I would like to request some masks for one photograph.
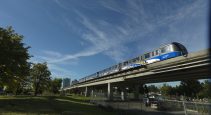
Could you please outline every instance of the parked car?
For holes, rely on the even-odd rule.
[[[163,100],[162,96],[158,94],[151,94],[147,96],[147,94],[143,99],[143,103],[144,103],[146,107],[151,106],[158,106],[156,107],[160,106]]]

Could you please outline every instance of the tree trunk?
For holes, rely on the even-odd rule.
[[[38,91],[39,87],[39,83],[40,82],[36,83],[35,88],[34,96],[37,96]]]

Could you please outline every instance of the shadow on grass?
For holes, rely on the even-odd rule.
[[[139,107],[143,109],[132,109],[134,108],[126,109],[128,108],[122,109],[124,108],[120,109],[122,108],[115,109],[110,106],[105,106],[107,107],[99,105],[99,108],[104,109],[102,110],[111,111],[109,112],[114,111],[116,113],[118,114],[116,115],[184,115],[184,111],[174,111],[172,112],[168,111],[170,112],[166,111],[160,111],[153,109]],[[108,103],[110,103],[109,101]]]
[[[0,97],[0,114],[7,115],[25,114],[34,115],[40,114],[61,115],[174,115],[169,113],[154,111],[148,111],[140,110],[142,111],[134,110],[119,110],[121,109],[116,110],[109,107],[98,106],[98,107],[89,103],[89,99],[84,97],[80,97],[69,96],[65,97],[51,96],[40,96],[36,97],[30,96],[20,96],[14,97],[10,96],[12,97]],[[176,115],[181,115],[179,114],[178,114]]]
[[[110,112],[100,109],[93,105],[84,102],[87,102],[87,100],[82,100],[76,99],[69,97],[58,97],[50,96],[52,97],[46,96],[42,97],[34,97],[22,96],[18,96],[16,97],[11,97],[5,98],[7,97],[1,98],[0,99],[0,113],[7,114],[52,114],[74,115],[109,115],[107,114],[115,115],[115,113]]]
[[[89,97],[77,96],[61,96],[58,98],[68,100],[80,103],[89,103],[90,102],[90,98]]]

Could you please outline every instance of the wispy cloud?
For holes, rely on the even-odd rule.
[[[66,5],[61,2],[63,0],[53,0],[58,6],[66,10],[68,10],[70,9],[66,6],[64,6]]]
[[[198,0],[192,2],[186,5],[176,8],[178,9],[167,8],[169,7],[163,9],[162,6],[163,5],[151,4],[147,6],[153,5],[159,7],[160,11],[156,11],[156,7],[153,11],[149,11],[149,8],[145,7],[148,5],[142,5],[147,1],[135,0],[126,0],[124,5],[120,5],[115,1],[100,1],[99,4],[101,6],[107,11],[111,11],[117,14],[123,16],[120,18],[118,23],[114,23],[110,22],[103,18],[96,16],[91,16],[85,13],[78,8],[71,8],[71,13],[75,14],[78,22],[75,22],[69,17],[62,15],[62,19],[65,24],[72,30],[76,31],[77,35],[78,33],[84,42],[80,42],[84,44],[89,44],[82,50],[72,54],[63,54],[58,52],[52,51],[45,51],[43,52],[45,56],[40,56],[41,59],[46,61],[51,64],[61,64],[68,61],[73,60],[70,62],[78,61],[82,57],[93,56],[97,54],[101,53],[108,56],[117,62],[124,60],[127,56],[131,49],[129,48],[128,43],[135,42],[139,43],[137,49],[144,51],[142,52],[152,49],[152,44],[163,44],[163,42],[169,42],[168,37],[178,36],[178,30],[174,33],[172,27],[175,26],[179,22],[181,22],[189,17],[196,17],[200,15],[200,10],[207,4],[202,1]],[[158,38],[154,38],[150,39],[144,36],[150,36],[153,32],[160,31],[162,27],[169,28],[168,32],[164,35],[159,35],[164,38]],[[65,10],[70,11],[69,7],[66,6],[66,4],[62,3],[64,1],[54,0],[57,5],[61,8]],[[186,43],[190,36],[183,35]],[[167,35],[173,33],[175,35]],[[157,12],[162,13],[157,15]],[[143,43],[147,41],[148,44]],[[55,66],[51,65],[52,67],[56,68]],[[144,49],[142,48],[145,44]]]
[[[47,62],[47,65],[49,69],[50,70],[53,77],[59,77],[61,78],[70,77],[74,79],[74,78],[79,77],[78,74],[77,74],[74,72],[70,70],[66,69],[62,65],[66,64],[67,63],[58,63],[60,64],[54,63],[50,63],[52,59],[53,61],[54,59],[48,57],[57,57],[57,58],[61,56],[61,54],[57,52],[47,51],[42,51],[45,52],[47,54],[49,54],[45,56],[47,57],[43,56],[40,56],[32,57],[30,61],[30,62],[37,63],[42,63]],[[72,64],[72,65],[77,64],[77,61],[74,61],[67,64]]]
[[[103,53],[113,58],[116,62],[121,61],[124,57],[127,50],[127,46],[125,46],[126,43],[136,41],[141,41],[140,39],[146,40],[142,37],[157,29],[162,26],[169,25],[175,22],[182,20],[183,18],[195,14],[193,14],[197,8],[201,7],[203,6],[199,6],[204,3],[200,1],[196,1],[189,5],[182,7],[171,14],[165,15],[156,19],[149,20],[149,14],[146,13],[146,9],[143,5],[143,1],[136,0],[132,1],[128,0],[124,6],[119,6],[115,1],[111,1],[107,2],[101,1],[100,4],[109,10],[125,15],[121,25],[115,25],[106,21],[102,19],[96,19],[94,20],[88,16],[84,14],[77,9],[74,9],[75,13],[77,14],[80,19],[79,22],[84,26],[83,34],[81,34],[82,38],[88,42],[89,42],[93,45],[75,54],[68,54],[61,57],[54,59],[52,59],[48,62],[53,63],[58,63],[69,60],[76,59],[82,57],[91,56],[95,55],[99,53]],[[67,9],[66,6],[59,1],[55,0],[56,3],[62,8]],[[65,22],[70,25],[71,23],[68,18],[65,18]]]
[[[196,27],[201,30],[191,30],[183,32],[183,28],[178,29],[178,25],[189,18],[193,19],[199,17],[203,15],[204,11],[203,7],[206,7],[206,2],[198,0],[194,1],[191,3],[173,9],[167,6],[162,6],[162,3],[154,4],[150,3],[150,2],[146,4],[147,1],[137,0],[127,0],[120,3],[125,5],[121,5],[116,1],[98,1],[98,6],[108,13],[112,12],[114,15],[113,19],[117,20],[116,22],[108,21],[109,17],[103,17],[96,15],[89,15],[96,13],[96,9],[92,7],[82,8],[88,10],[85,12],[79,7],[74,7],[74,4],[70,7],[63,1],[58,0],[54,0],[55,3],[66,12],[62,12],[60,15],[59,22],[68,27],[69,31],[73,31],[79,36],[80,42],[82,49],[74,53],[63,53],[55,51],[44,50],[37,53],[36,57],[32,58],[32,62],[47,62],[50,70],[54,76],[58,76],[67,77],[71,75],[71,79],[72,78],[80,76],[72,71],[63,66],[68,64],[73,67],[77,67],[77,65],[82,57],[87,57],[94,56],[98,54],[102,54],[107,56],[117,62],[130,58],[132,50],[139,50],[132,56],[139,55],[141,51],[141,53],[148,51],[154,48],[153,45],[159,46],[161,44],[170,42],[176,40],[186,43],[185,45],[188,47],[190,43],[198,46],[203,47],[203,42],[199,42],[198,38],[202,38],[205,37],[201,35],[205,29],[202,27]],[[131,49],[128,44],[132,43],[135,42],[137,46],[131,46],[136,49]],[[48,15],[53,15],[49,11]],[[71,16],[67,15],[71,12]],[[58,19],[53,19],[55,21]],[[50,17],[54,18],[54,16]],[[159,32],[164,31],[166,32]]]
[[[58,52],[53,51],[49,51],[45,50],[42,52],[51,57],[60,58],[62,57],[62,54]]]
[[[57,65],[53,64],[48,64],[48,66],[51,71],[53,76],[56,77],[63,77],[61,78],[69,77],[70,79],[70,77],[74,79],[74,78],[78,77],[77,74],[69,70],[63,68]]]

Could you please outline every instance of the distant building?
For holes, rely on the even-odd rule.
[[[77,84],[78,83],[78,79],[77,81],[76,79],[72,81],[71,84],[72,85]]]
[[[62,81],[62,88],[65,88],[70,86],[71,80],[70,78],[64,78]]]

